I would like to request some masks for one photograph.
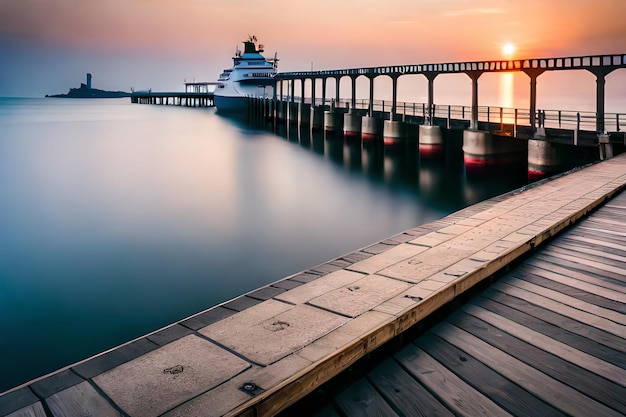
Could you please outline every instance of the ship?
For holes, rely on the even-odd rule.
[[[275,76],[277,72],[278,57],[268,58],[263,57],[264,49],[263,44],[258,44],[256,36],[249,36],[247,40],[243,41],[244,50],[236,49],[232,67],[224,70],[219,76],[214,93],[214,103],[218,111],[239,111],[245,109],[246,97],[273,97],[275,85]]]

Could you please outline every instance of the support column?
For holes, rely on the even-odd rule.
[[[369,106],[368,113],[369,117],[373,117],[374,105],[374,80],[375,76],[368,76],[369,80]]]
[[[327,77],[323,77],[325,78],[322,78],[322,95],[321,100],[322,98],[322,104],[323,108],[325,108],[326,96],[326,85]]]
[[[305,78],[301,78],[301,92],[300,103],[304,103],[305,97]]]
[[[351,83],[351,102],[350,107],[348,113],[344,114],[343,126],[344,136],[347,137],[359,137],[360,139],[362,128],[362,122],[360,113],[356,111],[356,80],[359,75],[350,75]]]
[[[483,71],[477,70],[475,71],[467,71],[466,74],[471,78],[472,82],[472,95],[471,118],[471,129],[478,130],[478,79],[483,73]]]
[[[341,77],[336,77],[336,90],[335,99],[336,107],[339,103],[340,97],[340,81]]]
[[[316,95],[316,80],[315,78],[311,78],[312,85],[311,86],[311,103],[312,107],[315,107]]]
[[[535,69],[524,69],[523,72],[527,74],[530,78],[530,101],[529,105],[530,113],[530,123],[534,133],[536,130],[536,115],[537,111],[536,106],[536,81],[538,76],[545,72],[545,69],[537,68]]]
[[[363,141],[373,141],[382,136],[383,130],[383,122],[382,118],[374,118],[374,83],[375,75],[367,75],[369,82],[369,92],[368,115],[362,118],[362,129],[361,133]]]
[[[295,97],[295,79],[293,79],[291,80],[290,89],[290,97],[289,101],[292,102],[296,101],[295,100],[294,95]]]
[[[434,81],[438,73],[432,72],[428,72],[424,74],[428,81],[428,113],[429,121],[428,125],[433,126],[433,120],[434,116],[433,112],[434,96]]]
[[[615,69],[614,67],[589,68],[588,70],[596,76],[596,129],[597,133],[603,133],[605,129],[604,123],[605,109],[605,83],[606,85],[605,77]]]
[[[358,76],[356,76],[352,75],[351,77],[350,75],[351,81],[351,86],[352,90],[351,99],[351,109],[353,112],[356,106],[356,80]]]
[[[397,81],[399,77],[398,75],[389,76],[392,78],[392,103],[391,116],[391,120],[394,120],[396,114],[397,108]]]

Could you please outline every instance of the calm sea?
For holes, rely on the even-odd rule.
[[[449,155],[445,161],[425,164],[413,153],[369,149],[334,138],[283,129],[278,133],[222,117],[213,110],[130,104],[129,100],[0,99],[0,370],[0,392],[31,379],[110,348],[259,287],[448,214],[470,204],[524,185],[524,180],[502,176],[498,178],[466,178],[460,155]]]

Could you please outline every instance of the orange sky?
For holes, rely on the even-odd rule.
[[[0,71],[0,95],[10,87],[12,77],[19,81],[20,68],[24,68],[30,78],[43,76],[35,68],[47,69],[46,76],[54,93],[75,86],[87,71],[94,72],[94,81],[118,83],[116,88],[127,89],[129,85],[167,89],[187,78],[214,80],[229,62],[236,45],[249,34],[256,35],[269,53],[278,52],[281,71],[321,69],[417,63],[442,62],[502,58],[502,45],[508,42],[515,44],[517,57],[545,57],[626,52],[626,0],[317,0],[313,2],[292,0],[0,0],[0,53],[13,63]],[[58,81],[67,82],[71,73],[73,84],[56,87]],[[55,54],[63,63],[55,62]]]

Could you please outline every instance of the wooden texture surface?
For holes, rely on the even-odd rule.
[[[367,373],[364,378],[372,382],[375,393],[351,385],[326,406],[345,416],[366,416],[365,410],[345,401],[355,391],[361,404],[368,404],[368,392],[381,410],[381,397],[392,410],[409,410],[403,415],[439,415],[443,412],[469,416],[484,415],[549,416],[626,416],[626,244],[626,235],[621,236],[626,227],[626,191],[587,218],[552,241],[488,288],[473,297],[462,307],[397,353]]]

